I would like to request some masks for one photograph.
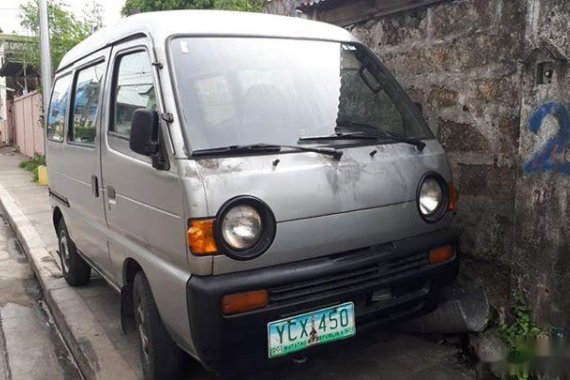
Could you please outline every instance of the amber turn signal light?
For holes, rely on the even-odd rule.
[[[429,264],[435,264],[442,263],[448,261],[453,258],[454,254],[454,250],[452,245],[447,245],[439,247],[429,250],[428,260]]]
[[[193,255],[210,255],[215,254],[219,251],[214,238],[214,227],[215,219],[203,219],[199,220],[190,220],[188,224],[189,226],[187,233],[187,243]]]
[[[222,309],[224,314],[227,315],[235,314],[258,309],[265,307],[268,303],[268,292],[265,290],[259,290],[257,291],[253,291],[228,295],[224,296],[222,300]]]
[[[459,198],[459,194],[456,188],[453,183],[449,183],[449,198],[448,211],[455,211],[457,208],[457,203]]]

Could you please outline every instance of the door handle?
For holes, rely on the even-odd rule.
[[[115,200],[116,198],[116,193],[114,187],[110,186],[107,186],[107,192],[109,200]]]
[[[116,192],[113,186],[107,186],[107,198],[109,210],[110,209],[112,205],[116,205]]]
[[[92,192],[93,194],[96,198],[99,197],[99,193],[98,178],[96,175],[92,175],[91,178],[91,182]]]

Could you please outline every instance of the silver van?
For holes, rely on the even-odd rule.
[[[46,123],[50,196],[64,277],[71,286],[86,285],[94,268],[121,296],[122,317],[134,316],[146,378],[175,378],[187,352],[209,370],[223,373],[249,371],[350,338],[378,325],[418,315],[436,308],[441,287],[455,279],[458,267],[455,235],[450,228],[457,200],[446,155],[415,105],[375,55],[346,30],[323,23],[269,15],[208,11],[174,11],[134,15],[91,36],[64,56],[55,77]]]

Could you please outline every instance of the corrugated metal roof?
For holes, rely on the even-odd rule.
[[[317,5],[317,4],[326,2],[328,0],[302,0],[302,6],[310,7],[311,6]]]
[[[409,10],[415,8],[428,6],[445,1],[453,1],[451,0],[296,0],[299,5],[298,8],[311,14],[311,18],[344,27],[365,20],[372,18],[376,18]],[[335,12],[327,12],[330,10],[335,10]]]
[[[307,10],[313,8],[320,8],[321,6],[326,7],[334,6],[340,3],[340,4],[345,3],[349,3],[354,0],[296,0],[298,5],[299,4],[297,8],[303,10]]]

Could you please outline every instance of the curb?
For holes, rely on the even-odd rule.
[[[55,323],[79,367],[80,371],[85,379],[89,380],[102,379],[119,379],[123,380],[136,379],[135,370],[125,361],[107,335],[105,331],[79,294],[65,283],[56,265],[52,256],[45,247],[42,239],[30,221],[21,210],[7,190],[0,183],[0,205],[4,210],[7,221],[13,229],[41,285],[46,302],[54,318]]]

